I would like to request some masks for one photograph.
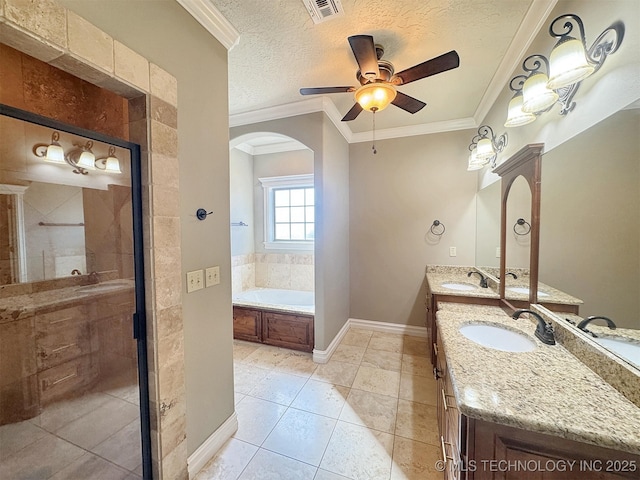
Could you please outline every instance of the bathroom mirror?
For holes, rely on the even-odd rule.
[[[130,150],[95,141],[88,147],[88,139],[0,114],[0,285],[40,281],[75,275],[85,275],[93,271],[119,270],[126,278],[133,277],[132,262],[123,261],[123,256],[106,250],[101,243],[105,233],[121,222],[131,225]],[[76,161],[83,150],[90,149],[96,160],[93,169],[87,169],[85,174],[74,172],[74,168],[61,157],[58,163],[45,160],[48,145],[57,144],[64,155]],[[117,158],[120,173],[116,172],[114,160],[109,160],[111,171],[101,170],[107,163],[107,158]],[[121,240],[123,245],[131,238]],[[120,215],[117,222],[113,215]]]
[[[500,253],[500,207],[501,203],[500,198],[501,193],[500,188],[500,182],[494,182],[477,192],[476,199],[476,249],[475,266],[491,273],[498,274]]]
[[[507,299],[515,293],[528,294],[529,282],[529,271],[531,231],[531,225],[529,220],[531,216],[531,192],[528,181],[520,174],[514,180],[509,191],[507,202],[506,223],[506,270],[505,274],[506,294]]]
[[[542,173],[540,260],[540,281],[584,300],[579,312],[582,317],[603,315],[614,321],[618,328],[614,331],[606,327],[604,321],[595,321],[587,327],[597,338],[575,329],[590,339],[611,338],[640,345],[640,135],[640,108],[621,110],[544,155]],[[615,346],[610,350],[616,354]]]

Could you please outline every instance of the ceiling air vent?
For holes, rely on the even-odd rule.
[[[302,0],[308,11],[314,23],[317,24],[345,14],[340,0]]]

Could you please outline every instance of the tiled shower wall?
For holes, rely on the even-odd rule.
[[[314,254],[258,254],[252,253],[244,255],[237,255],[232,258],[232,291],[236,293],[253,288],[270,288],[309,291],[314,291]]]

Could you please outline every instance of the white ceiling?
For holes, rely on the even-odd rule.
[[[392,105],[376,115],[377,138],[385,138],[438,131],[477,127],[498,95],[505,87],[528,45],[558,0],[341,0],[345,15],[315,25],[301,0],[209,0],[239,33],[239,42],[229,51],[229,94],[231,126],[320,109],[325,110],[339,126],[348,141],[360,141],[370,138],[372,114],[363,111],[353,122],[338,122],[354,103],[352,93],[327,94],[328,100],[299,94],[300,87],[358,85],[355,76],[357,65],[347,40],[349,35],[368,34],[386,50],[383,59],[391,62],[400,71],[451,50],[457,50],[461,67],[399,87],[400,91],[426,102],[428,106],[412,115]]]

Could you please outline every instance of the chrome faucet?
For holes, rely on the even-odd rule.
[[[473,273],[478,274],[480,277],[480,287],[483,288],[488,288],[488,285],[486,277],[481,273],[477,271],[471,271],[466,275],[470,278]]]
[[[612,320],[607,317],[601,316],[590,316],[578,323],[577,327],[581,330],[585,332],[590,334],[595,337],[596,336],[593,332],[589,331],[586,327],[591,321],[599,319],[605,320],[609,329],[616,329],[616,325]]]
[[[522,313],[527,313],[534,316],[538,322],[535,332],[535,336],[541,341],[546,344],[551,345],[555,345],[555,341],[554,332],[552,325],[546,323],[544,319],[537,313],[527,309],[521,309],[515,311],[512,316],[513,319],[518,319]]]

